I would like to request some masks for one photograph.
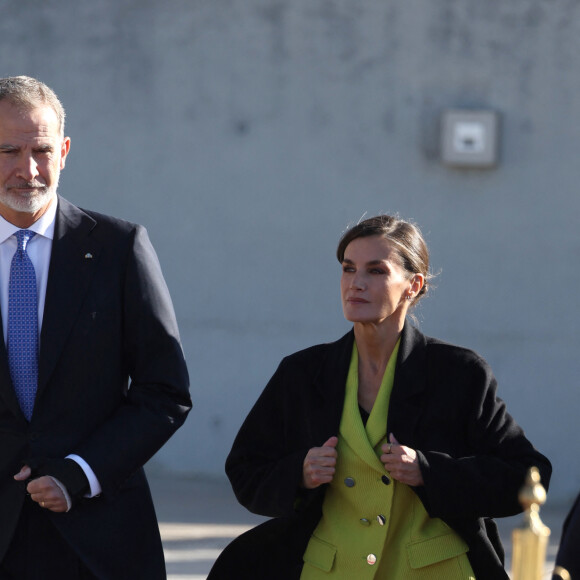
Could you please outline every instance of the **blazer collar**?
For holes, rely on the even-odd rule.
[[[56,216],[55,228],[46,294],[44,314],[40,340],[39,374],[38,395],[45,386],[60,356],[72,327],[77,319],[84,297],[92,279],[100,252],[100,244],[90,236],[97,222],[89,215],[59,196],[59,204]]]

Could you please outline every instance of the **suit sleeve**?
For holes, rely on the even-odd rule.
[[[560,545],[558,551],[556,558],[556,564],[563,567],[568,571],[572,578],[580,578],[580,556],[577,549],[580,545],[580,494],[567,516],[563,527]]]
[[[137,225],[132,231],[132,241],[128,250],[121,282],[122,298],[123,365],[130,382],[122,402],[74,452],[83,458],[97,475],[104,493],[113,493],[136,471],[143,466],[183,423],[191,407],[188,376],[171,299],[155,252],[143,227]]]
[[[418,452],[421,469],[425,483],[424,487],[416,489],[431,517],[451,518],[460,517],[503,517],[520,513],[522,509],[518,501],[518,494],[525,481],[527,471],[532,465],[539,468],[544,488],[548,488],[551,472],[551,465],[547,458],[537,451],[525,436],[523,431],[509,414],[503,401],[496,397],[497,384],[489,366],[481,358],[474,358],[468,366],[463,390],[469,393],[469,405],[451,410],[449,420],[465,425],[463,433],[458,432],[458,437],[464,437],[465,441],[461,454],[442,451],[435,446],[430,450],[428,446]]]

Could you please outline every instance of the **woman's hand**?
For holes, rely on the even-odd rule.
[[[424,485],[416,451],[406,446],[400,445],[392,433],[389,436],[390,443],[382,445],[383,453],[380,458],[386,469],[394,479],[402,483],[415,487]]]
[[[307,489],[313,489],[323,484],[331,482],[334,477],[337,454],[336,447],[338,440],[337,436],[332,436],[324,443],[322,447],[314,447],[309,450],[303,462],[303,487]]]

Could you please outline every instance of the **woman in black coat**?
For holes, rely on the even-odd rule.
[[[223,552],[212,569],[208,580],[347,578],[476,578],[480,580],[506,580],[503,551],[493,519],[521,512],[517,497],[530,465],[539,467],[543,484],[547,487],[551,472],[550,462],[531,445],[496,395],[496,381],[487,363],[472,351],[426,337],[405,320],[408,309],[427,292],[429,277],[429,254],[420,232],[413,224],[383,215],[362,221],[344,234],[336,254],[342,266],[341,293],[345,317],[355,325],[352,330],[336,342],[314,346],[285,358],[243,424],[226,462],[226,471],[239,502],[253,512],[274,518],[235,539]],[[370,470],[352,452],[344,422],[381,423],[373,409],[384,403],[387,388],[383,437],[370,445],[377,459]],[[358,545],[383,533],[380,548],[372,553],[358,552]],[[358,409],[354,415],[347,403],[353,382]],[[381,508],[376,520],[365,512],[370,501]],[[455,561],[452,576],[444,567]],[[343,461],[352,469],[345,478]],[[424,514],[417,524],[414,513]]]

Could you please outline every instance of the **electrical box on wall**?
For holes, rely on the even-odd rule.
[[[482,168],[496,166],[498,159],[498,143],[499,121],[498,114],[492,111],[450,110],[443,113],[441,128],[441,160],[448,165],[469,168]]]

